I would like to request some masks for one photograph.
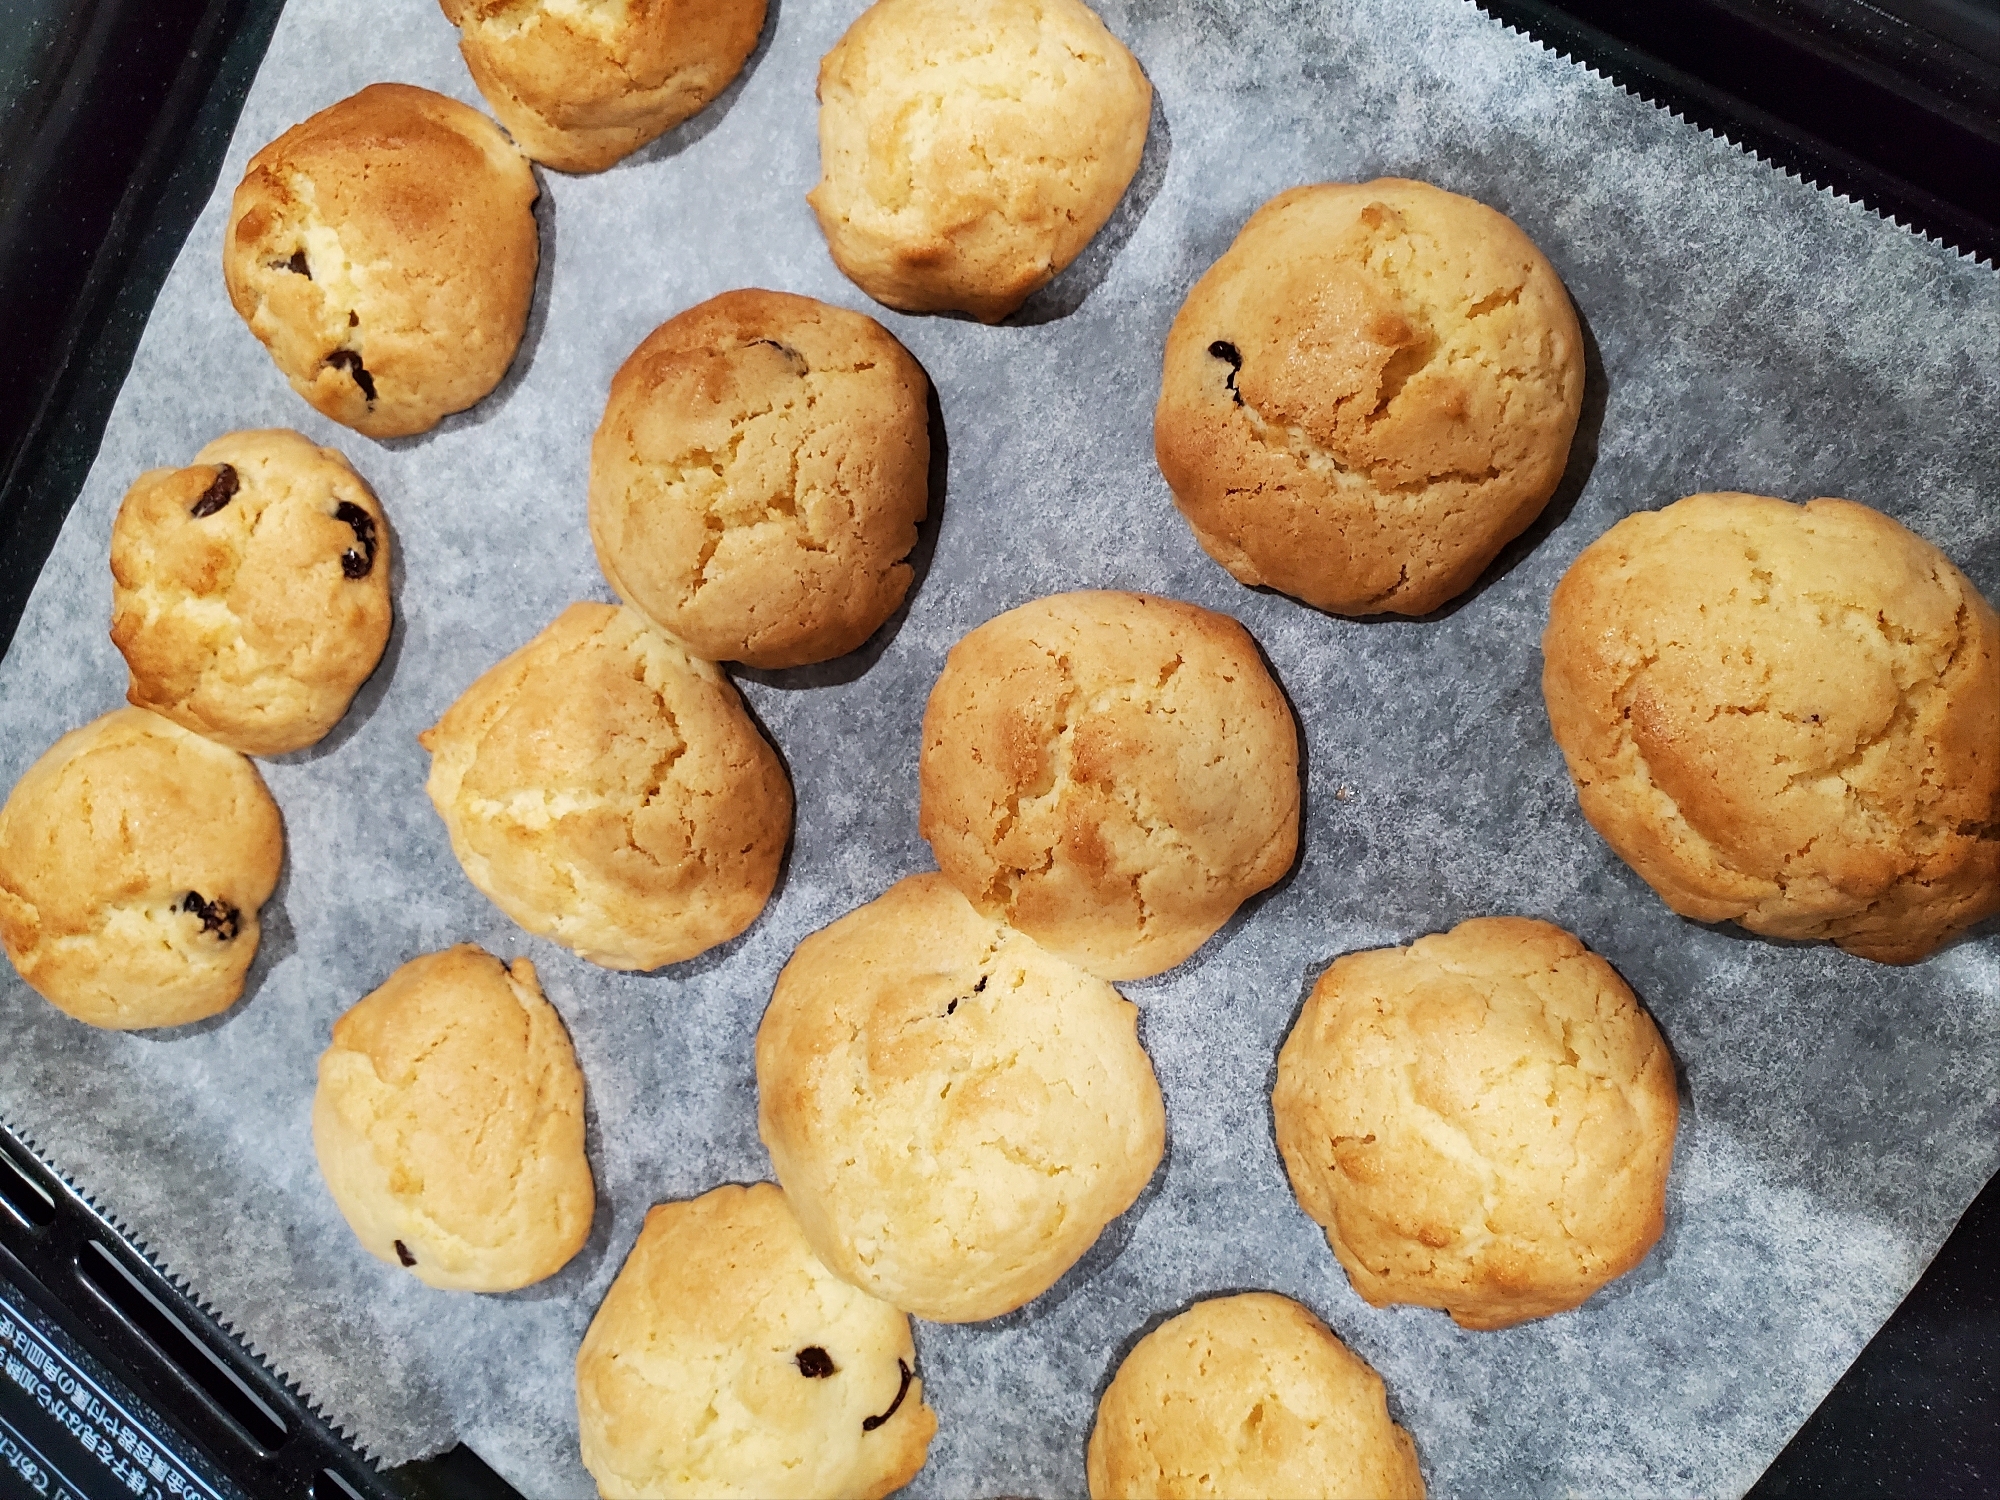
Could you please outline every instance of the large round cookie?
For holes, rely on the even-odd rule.
[[[1816,499],[1803,506],[1749,494],[1704,494],[1624,519],[1582,553],[1556,589],[1543,642],[1548,715],[1589,821],[1677,913],[1707,922],[1731,920],[1767,937],[1828,940],[1863,958],[1907,964],[2000,907],[2000,622],[1974,586],[1933,546],[1875,510],[1840,499]]]
[[[585,5],[547,0],[440,0],[446,18],[461,29],[460,50],[481,93],[518,144],[531,158],[566,172],[594,172],[609,166],[702,109],[737,76],[756,44],[765,19],[765,0],[619,0]]]
[[[665,1497],[883,1497],[909,1482],[922,1466],[938,1422],[913,1374],[916,1356],[907,1316],[834,1278],[812,1255],[779,1188],[723,1186],[693,1200],[655,1206],[576,1355],[577,1392],[583,1461],[610,1500],[661,1500]]]
[[[1469,587],[1506,543],[1532,523],[1559,484],[1581,408],[1585,363],[1579,324],[1562,284],[1544,256],[1508,218],[1482,204],[1419,182],[1388,180],[1296,188],[1264,204],[1190,293],[1169,333],[1154,431],[1157,461],[1200,545],[1244,584],[1272,586],[1319,608],[1343,614],[1426,614]]]
[[[1246,899],[1282,877],[1296,853],[1299,815],[1298,738],[1288,706],[1248,634],[1236,621],[1190,604],[1140,594],[1090,591],[1034,600],[975,629],[953,647],[926,707],[920,763],[920,827],[945,875],[979,908],[1106,979],[1132,979],[1162,972],[1191,955]]]
[[[538,260],[538,233],[532,210],[538,191],[526,159],[486,116],[444,96],[403,84],[374,84],[296,125],[254,155],[232,201],[222,266],[230,300],[297,392],[323,414],[373,438],[415,434],[486,396],[507,372],[525,327]]]
[[[1165,1149],[1165,1107],[1149,1061],[1136,1036],[1137,1011],[1111,987],[975,910],[943,876],[914,876],[802,942],[780,975],[756,1040],[759,1131],[810,1244],[829,1270],[894,1306],[936,1322],[971,1322],[1009,1312],[1052,1286],[1144,1188]]]
[[[1652,1021],[1611,966],[1562,929],[1526,918],[1481,918],[1409,946],[1346,955],[1322,974],[1280,1054],[1273,1104],[1277,1141],[1300,1204],[1323,1229],[1355,1288],[1372,1305],[1407,1303],[1444,1309],[1464,1328],[1493,1329],[1572,1308],[1641,1261],[1664,1228],[1665,1190],[1679,1114],[1672,1058]]]
[[[1091,1500],[1257,1500],[1281,1496],[1294,1500],[1420,1500],[1425,1492],[1413,1442],[1389,1415],[1382,1380],[1305,1308],[1280,1295],[1251,1292],[1200,1302],[1137,1342],[1102,1397],[1087,1451],[1087,1481]]]
[[[589,518],[599,564],[619,596],[705,657],[774,669],[821,661],[856,649],[901,604],[913,576],[907,561],[928,503],[928,381],[914,359],[873,319],[803,297],[757,289],[726,293],[674,317],[651,333],[618,370],[592,449]]]
[[[342,455],[288,430],[232,432],[205,446],[187,468],[147,471],[129,489],[111,531],[110,560],[114,583],[111,636],[130,668],[129,700],[233,749],[255,755],[280,755],[316,743],[334,726],[381,657],[391,628],[389,531],[379,501]]]
[[[323,1179],[346,1220],[369,1253],[438,1289],[501,1292],[522,1288],[554,1274],[582,1247],[591,1227],[595,1198],[584,1138],[584,1084],[566,1031],[524,957],[507,965],[472,944],[411,959],[334,1022],[330,1045],[320,1058],[312,1115],[314,1148]]]
[[[29,768],[0,809],[0,939],[23,980],[62,1010],[93,1025],[120,1030],[180,1025],[223,1011],[237,999],[260,939],[258,912],[276,886],[284,849],[279,813],[250,760],[152,713],[124,707],[63,736]]]
[[[742,932],[769,898],[791,829],[792,792],[776,753],[754,725],[726,677],[626,608],[578,602],[534,639],[481,676],[419,741],[434,757],[426,788],[470,880],[517,923],[609,968],[647,970],[691,957]]]
[[[835,261],[867,294],[893,308],[914,312],[964,311],[990,324],[1004,318],[1076,257],[1114,211],[1141,160],[1151,107],[1151,89],[1136,61],[1081,0],[876,0],[823,59],[819,74],[821,182],[808,194]]]

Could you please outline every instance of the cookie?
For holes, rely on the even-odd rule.
[[[1161,1092],[1136,1032],[1137,1011],[1110,986],[972,908],[943,876],[914,876],[802,942],[780,975],[756,1039],[759,1132],[812,1249],[834,1274],[905,1311],[938,1322],[973,1322],[1009,1312],[1051,1287],[1140,1194],[1163,1155],[1166,1120]]]
[[[335,725],[380,659],[391,629],[389,529],[378,499],[341,454],[285,429],[229,433],[203,448],[188,467],[147,471],[129,489],[111,532],[110,560],[114,583],[111,637],[131,671],[127,700],[245,754],[277,755],[315,744]]]
[[[754,49],[765,19],[765,0],[614,0],[609,4],[580,5],[547,0],[440,0],[445,17],[461,30],[460,51],[481,94],[522,149],[535,160],[568,173],[601,171],[698,112],[730,84]]]
[[[507,965],[470,943],[413,958],[338,1019],[320,1063],[311,1119],[315,1152],[327,1189],[366,1250],[435,1288],[484,1292],[514,1291],[554,1274],[584,1245],[592,1223],[595,1191],[585,1150],[584,1085],[567,1033],[525,957]]]
[[[875,300],[908,312],[962,311],[988,323],[1000,321],[1074,260],[1113,213],[1139,165],[1148,128],[1152,90],[1134,58],[1081,0],[876,0],[823,59],[819,73],[821,181],[808,196],[838,267]]]
[[[1242,583],[1273,587],[1324,610],[1347,615],[1428,613],[1464,591],[1545,506],[1560,481],[1580,414],[1585,372],[1580,324],[1558,276],[1534,243],[1500,212],[1420,182],[1384,180],[1296,188],[1265,203],[1189,294],[1170,330],[1154,430],[1157,462],[1200,545]]]
[[[696,1199],[655,1206],[576,1355],[582,1458],[605,1497],[858,1497],[875,1500],[907,1484],[921,1468],[938,1422],[914,1373],[916,1355],[907,1316],[835,1278],[815,1259],[778,1187],[722,1186]]]
[[[1707,494],[1625,518],[1583,552],[1555,590],[1543,643],[1547,712],[1589,822],[1677,913],[1706,922],[1734,921],[1766,937],[1829,941],[1865,959],[1915,963],[1954,934],[2000,909],[2000,648],[1994,610],[1941,552],[1888,517],[1851,501],[1817,498],[1802,507],[1759,495]]]
[[[1107,979],[1135,979],[1162,972],[1190,956],[1248,897],[1278,881],[1294,861],[1299,823],[1298,739],[1289,707],[1247,632],[1232,619],[1186,603],[1139,594],[1091,591],[1039,599],[982,624],[952,648],[925,710],[920,757],[920,827],[945,875],[983,912],[1019,928],[1053,951]]]
[[[1087,1484],[1092,1500],[1288,1497],[1334,1500],[1420,1500],[1425,1491],[1412,1439],[1389,1415],[1383,1381],[1307,1309],[1275,1293],[1250,1292],[1200,1302],[1142,1338],[1126,1357],[1101,1399],[1087,1451]]]
[[[657,327],[618,370],[592,450],[588,517],[599,563],[618,595],[704,657],[773,669],[827,660],[859,647],[901,604],[913,577],[907,560],[928,502],[928,381],[914,359],[873,319],[803,297],[757,289],[725,293]]]
[[[96,1027],[134,1029],[182,1025],[224,1011],[238,999],[260,938],[258,911],[275,889],[284,850],[281,817],[251,761],[140,708],[122,708],[61,737],[23,776],[0,809],[0,940],[23,979],[59,1009]]]
[[[692,957],[740,933],[756,918],[772,891],[791,828],[792,793],[776,753],[759,732],[727,678],[629,610],[600,603],[572,604],[540,635],[480,677],[419,741],[434,757],[426,788],[469,879],[519,925],[608,968],[646,970]]]
[[[487,396],[509,368],[525,327],[538,261],[538,232],[532,210],[538,191],[526,159],[486,116],[441,95],[403,84],[376,84],[314,115],[256,153],[233,197],[223,257],[229,299],[297,392],[327,417],[376,439],[416,434]]]
[[[1559,927],[1522,918],[1480,918],[1404,947],[1347,954],[1323,973],[1281,1051],[1273,1103],[1277,1141],[1299,1203],[1322,1228],[1357,1292],[1373,1306],[1402,1303],[1445,1309],[1462,1328],[1494,1329],[1573,1308],[1639,1263],[1661,1234],[1678,1111],[1673,1063],[1655,1025],[1612,967]]]

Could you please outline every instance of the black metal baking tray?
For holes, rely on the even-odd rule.
[[[27,597],[89,468],[155,295],[208,194],[283,0],[10,0],[0,21],[0,325],[11,337],[0,367],[0,651],[10,640]],[[167,1471],[225,1494],[468,1500],[514,1494],[468,1450],[379,1473],[19,1140],[0,1128],[0,1318],[20,1347],[0,1353],[0,1495],[71,1493],[135,1495],[132,1455],[144,1444],[143,1493],[169,1494]],[[1484,11],[1749,150],[1970,254],[2000,263],[2000,0],[1476,0]],[[1985,1495],[2000,1492],[2000,1178],[1985,1189],[1912,1293],[1757,1485],[1755,1495]],[[81,1438],[91,1411],[125,1410],[102,1459]],[[92,1393],[80,1409],[58,1387]]]

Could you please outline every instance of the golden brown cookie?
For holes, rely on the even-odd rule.
[[[566,172],[595,172],[609,166],[702,109],[736,77],[755,46],[765,18],[765,0],[612,0],[581,5],[571,0],[440,0],[446,18],[461,29],[460,50],[481,93],[517,143],[533,159]]]
[[[1497,210],[1421,182],[1387,179],[1296,188],[1264,204],[1190,293],[1169,333],[1154,431],[1157,462],[1200,545],[1244,584],[1269,585],[1332,613],[1425,615],[1469,587],[1505,545],[1534,521],[1559,484],[1581,408],[1585,360],[1577,316],[1553,267],[1519,228]]]
[[[124,707],[63,736],[26,772],[0,809],[0,940],[23,979],[58,1008],[96,1027],[128,1029],[181,1025],[221,1012],[237,1000],[259,941],[258,910],[275,889],[284,850],[279,812],[250,760],[152,713]]]
[[[1142,1338],[1121,1365],[1101,1401],[1087,1451],[1087,1481],[1091,1500],[1260,1500],[1281,1496],[1294,1500],[1422,1500],[1425,1491],[1412,1438],[1389,1417],[1382,1380],[1304,1307],[1275,1293],[1245,1293],[1201,1302]]]
[[[758,731],[726,677],[626,608],[578,602],[534,639],[479,678],[420,740],[434,758],[426,788],[470,880],[515,921],[607,968],[648,970],[693,956],[742,932],[760,913],[773,888],[791,826],[792,794],[778,755]]]
[[[576,1355],[582,1459],[609,1500],[660,1500],[664,1497],[883,1497],[908,1483],[921,1468],[938,1422],[914,1373],[916,1355],[907,1316],[832,1276],[814,1257],[779,1188],[723,1186],[693,1200],[655,1206]]]
[[[1544,641],[1544,697],[1588,821],[1676,912],[1706,922],[1731,920],[1767,937],[1828,940],[1865,959],[1909,964],[2000,907],[2000,622],[1974,586],[1936,548],[1877,511],[1840,499],[1816,499],[1803,506],[1744,494],[1704,494],[1624,519],[1584,551],[1556,589]]]
[[[1075,259],[1116,208],[1141,160],[1151,108],[1151,87],[1130,53],[1079,0],[876,0],[823,59],[819,75],[821,180],[809,196],[837,266],[872,298],[909,312],[964,311],[988,323],[1000,321]]]
[[[473,944],[413,958],[333,1023],[331,1044],[320,1058],[312,1118],[315,1153],[329,1192],[366,1250],[436,1288],[485,1292],[515,1291],[554,1274],[583,1246],[593,1221],[594,1189],[585,1149],[584,1085],[568,1035],[525,957],[506,965]]]
[[[335,725],[382,655],[391,627],[389,531],[379,501],[341,454],[285,429],[229,433],[204,447],[187,468],[147,471],[129,489],[114,525],[109,553],[114,584],[111,636],[131,671],[128,700],[243,753],[273,756],[312,745]]]
[[[780,975],[756,1041],[759,1132],[813,1250],[836,1275],[906,1311],[940,1323],[976,1321],[1006,1313],[1049,1289],[1135,1200],[1165,1149],[1165,1107],[1149,1060],[1136,1035],[1137,1011],[1110,986],[974,909],[942,875],[914,876],[802,942]]]
[[[1281,1052],[1273,1105],[1278,1144],[1300,1204],[1323,1229],[1356,1290],[1374,1306],[1405,1303],[1445,1309],[1463,1328],[1492,1329],[1574,1308],[1640,1262],[1661,1234],[1678,1111],[1673,1062],[1653,1022],[1612,967],[1559,927],[1522,918],[1480,918],[1402,948],[1347,954],[1323,973]]]
[[[1282,877],[1296,853],[1299,816],[1298,739],[1291,712],[1247,632],[1232,619],[1193,605],[1135,593],[1087,591],[1036,600],[977,627],[953,648],[926,706],[920,762],[920,827],[945,875],[983,912],[1010,923],[1057,953],[1107,979],[1134,979],[1162,972],[1190,956],[1249,897]]]
[[[254,155],[232,201],[223,267],[230,300],[298,393],[328,417],[376,439],[416,434],[486,396],[506,373],[525,327],[538,260],[538,233],[532,210],[538,191],[526,159],[485,115],[431,91],[400,84],[375,84],[296,125]]]
[[[618,370],[592,449],[589,517],[599,564],[619,596],[704,657],[775,669],[826,660],[859,647],[901,604],[913,576],[907,561],[928,503],[928,379],[902,346],[871,318],[797,295],[747,289],[723,294],[656,328]]]

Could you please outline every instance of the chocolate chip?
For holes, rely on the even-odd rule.
[[[402,1267],[414,1267],[417,1263],[417,1259],[399,1238],[392,1243]]]
[[[377,397],[373,378],[364,365],[361,355],[354,350],[340,349],[328,355],[325,362],[329,366],[347,371],[359,386],[367,402],[372,406]]]
[[[795,1361],[802,1376],[813,1379],[825,1379],[837,1373],[837,1368],[824,1348],[817,1346],[806,1346],[796,1352]]]
[[[948,1016],[955,1014],[956,1007],[959,1001],[956,997],[948,1003],[947,1012]]]
[[[214,479],[190,508],[189,515],[198,519],[210,516],[224,508],[239,491],[240,483],[237,473],[230,464],[219,464]]]
[[[240,913],[237,908],[218,897],[213,901],[205,901],[198,892],[188,891],[181,904],[181,910],[200,917],[203,933],[212,933],[225,942],[233,940],[240,932]]]
[[[779,351],[789,363],[796,367],[799,374],[807,373],[807,365],[803,355],[794,349],[773,339],[761,338],[750,341],[754,345],[766,345]]]
[[[351,502],[343,500],[339,502],[334,513],[336,519],[351,527],[359,545],[359,549],[346,549],[341,556],[342,571],[347,579],[356,580],[366,577],[372,569],[378,550],[375,520],[367,511]]]
[[[295,250],[286,264],[286,269],[296,274],[305,275],[308,280],[312,279],[306,254],[302,247]]]
[[[914,1373],[900,1357],[897,1362],[901,1378],[901,1382],[896,1396],[887,1410],[880,1414],[864,1418],[861,1425],[864,1432],[872,1432],[888,1422],[895,1414],[904,1400]]]
[[[1241,369],[1243,361],[1240,352],[1234,344],[1218,339],[1210,344],[1207,352],[1212,356],[1225,361],[1231,366],[1230,374],[1226,378],[1226,383],[1238,406],[1245,404],[1236,384],[1236,378]]]

